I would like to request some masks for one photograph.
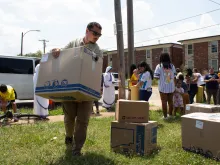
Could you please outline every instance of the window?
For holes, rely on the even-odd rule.
[[[0,57],[0,73],[4,73],[19,74],[33,74],[33,60],[19,59],[8,58]]]
[[[163,48],[163,53],[169,53],[168,48]]]
[[[188,61],[188,68],[192,69],[193,67],[193,62],[192,61]]]
[[[211,44],[211,52],[213,53],[217,53],[218,51],[218,41],[212,41]]]
[[[213,59],[212,61],[211,59],[211,67],[214,68],[214,71],[218,71],[218,60],[217,59]]]
[[[112,74],[116,80],[117,78],[118,80],[118,73],[112,73]]]
[[[147,50],[146,53],[147,58],[148,58],[152,57],[150,55],[150,50]]]
[[[188,55],[194,54],[193,53],[193,45],[191,44],[189,45],[188,46]]]

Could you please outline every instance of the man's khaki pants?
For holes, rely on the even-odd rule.
[[[64,102],[63,105],[64,117],[64,121],[66,133],[66,137],[72,137],[74,134],[74,141],[73,150],[80,151],[84,144],[86,139],[87,130],[88,124],[92,109],[93,103],[94,102],[79,102],[81,103],[75,102]]]

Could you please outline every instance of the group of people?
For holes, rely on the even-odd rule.
[[[130,69],[130,76],[131,74],[129,86],[139,86],[139,100],[143,100],[148,101],[152,93],[152,82],[153,78],[158,79],[159,81],[158,87],[162,104],[163,114],[163,118],[167,119],[171,117],[176,116],[177,111],[179,110],[181,115],[185,114],[185,108],[186,104],[190,104],[194,103],[194,100],[200,86],[202,87],[203,91],[203,102],[209,104],[211,101],[211,97],[213,97],[214,104],[220,104],[220,94],[219,83],[220,81],[218,75],[214,73],[214,69],[210,68],[209,72],[205,71],[201,74],[199,73],[197,68],[191,69],[187,69],[185,74],[182,73],[179,68],[174,69],[176,68],[171,62],[170,57],[168,53],[162,53],[160,56],[160,63],[156,67],[154,74],[146,62],[141,62],[138,66],[132,65]],[[129,99],[131,94],[131,89],[129,89]],[[169,109],[167,112],[167,102]],[[204,93],[206,88],[206,94]],[[207,93],[207,99],[205,98]]]
[[[161,98],[164,117],[166,120],[168,116],[167,113],[167,102],[169,106],[169,116],[173,116],[173,107],[175,110],[174,115],[176,115],[176,112],[179,107],[182,111],[183,110],[182,105],[182,98],[181,94],[183,93],[182,89],[178,89],[182,84],[183,83],[179,81],[175,81],[175,79],[176,71],[175,67],[171,62],[170,57],[168,53],[162,53],[160,56],[160,64],[157,65],[155,71],[153,72],[149,65],[145,62],[141,62],[136,69],[134,65],[131,66],[130,74],[131,76],[129,86],[134,86],[139,87],[139,100],[149,101],[150,98],[152,94],[152,83],[154,78],[159,80],[159,82],[158,86]],[[129,94],[131,91],[129,88]],[[176,88],[175,86],[175,82],[176,82]],[[130,97],[131,93],[129,96]]]
[[[159,84],[158,86],[161,98],[164,117],[165,120],[170,116],[175,115],[176,111],[180,108],[182,114],[184,114],[184,102],[185,104],[187,99],[191,94],[191,103],[192,101],[192,97],[196,91],[191,90],[189,91],[187,83],[185,82],[186,78],[181,75],[176,80],[176,71],[175,67],[171,62],[170,57],[168,53],[162,53],[160,57],[160,62],[157,66],[154,73],[146,62],[141,62],[137,67],[133,65],[133,69],[131,71],[131,85],[136,85],[140,90],[140,99],[143,100],[148,101],[152,94],[152,82],[154,78],[159,80]],[[81,156],[81,150],[84,144],[86,139],[87,129],[92,107],[94,102],[63,102],[64,119],[64,123],[66,132],[65,143],[68,146],[72,146],[72,152],[73,156]],[[88,47],[96,53],[100,58],[101,56],[99,47],[96,43],[101,36],[102,26],[96,22],[92,22],[87,25],[85,36],[82,38],[71,42],[64,48],[66,49],[80,46],[84,46]],[[103,80],[101,84],[103,87],[103,106],[108,109],[110,108],[115,101],[115,97],[114,88],[112,81],[113,77],[111,73],[111,67],[107,67],[106,71],[103,76]],[[54,58],[58,58],[60,54],[60,49],[56,48],[52,50]],[[192,75],[188,74],[188,78],[190,78],[190,82],[194,82],[193,81]],[[169,115],[168,117],[167,110],[167,102],[169,106]],[[174,113],[172,112],[174,107]]]
[[[187,90],[189,95],[189,102],[191,105],[194,101],[194,99],[198,91],[199,87],[202,87],[203,91],[203,102],[209,104],[210,104],[211,100],[212,96],[213,97],[213,101],[215,105],[220,104],[220,97],[219,92],[220,94],[219,87],[219,81],[220,83],[219,76],[214,72],[214,68],[210,68],[209,71],[205,70],[203,70],[202,74],[200,73],[199,72],[197,68],[191,69],[187,69],[185,76],[180,70],[181,69],[177,68],[177,79],[184,77],[185,77],[185,82],[187,86]]]
[[[131,97],[131,91],[130,87],[133,86],[135,86],[139,88],[139,99],[141,100],[148,101],[150,98],[152,94],[152,82],[154,77],[153,76],[153,72],[148,64],[144,61],[137,66],[133,64],[130,68],[130,73],[131,77],[129,83],[129,100]]]
[[[180,73],[176,79],[176,71],[175,67],[171,62],[170,57],[168,53],[162,53],[160,57],[160,63],[156,67],[155,71],[153,72],[149,65],[145,62],[141,62],[137,67],[133,65],[131,68],[131,80],[130,85],[139,87],[139,96],[140,100],[150,101],[149,100],[152,94],[152,82],[154,78],[159,80],[159,84],[158,86],[161,98],[164,117],[166,120],[168,116],[167,111],[167,102],[169,106],[169,116],[175,115],[178,108],[182,109],[181,110],[182,114],[184,114],[184,100],[186,103],[186,97],[190,98],[190,102],[192,103],[197,90],[194,84],[198,81],[198,77],[194,74],[189,71],[185,77]],[[71,147],[73,156],[82,156],[81,150],[86,140],[87,130],[92,108],[94,102],[90,101],[77,102],[71,101],[73,102],[63,102],[62,104],[64,115],[64,124],[66,133],[65,138],[65,142],[67,149]],[[71,41],[65,48],[65,49],[83,46],[87,47],[95,53],[98,57],[102,57],[100,49],[96,42],[101,37],[102,27],[99,23],[95,22],[91,22],[86,26],[85,37]],[[106,71],[103,76],[103,81],[101,85],[103,85],[103,106],[108,109],[114,104],[115,100],[114,85],[113,87],[112,81],[113,77],[111,73],[111,67],[107,67]],[[16,93],[14,89],[8,86],[2,85],[0,88],[0,96],[4,103],[6,99],[3,99],[9,97],[13,103],[16,97]],[[214,86],[212,85],[207,85],[212,82],[217,82],[214,77],[208,75],[205,79],[206,85],[206,90]],[[59,57],[61,49],[56,48],[51,51],[55,59]],[[48,102],[43,105],[38,103],[40,98],[35,96],[35,104],[41,108],[45,107],[48,103]],[[208,96],[215,95],[213,88],[207,92]],[[35,85],[36,85],[38,69],[39,69],[39,64],[36,68],[36,74],[35,72],[36,79],[34,78]],[[16,113],[16,104],[13,104],[14,110]],[[8,92],[7,97],[5,96],[5,92]],[[3,111],[5,111],[5,106],[3,106]],[[212,73],[210,69],[210,75],[214,73]],[[210,103],[209,97],[207,99]],[[174,107],[174,113],[172,112]]]

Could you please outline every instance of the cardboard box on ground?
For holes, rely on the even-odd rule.
[[[138,154],[142,156],[145,155],[149,155],[157,146],[157,122],[153,121],[149,121],[149,123],[120,123],[114,120],[111,124],[111,146],[112,150],[116,152],[134,154]]]
[[[157,122],[153,121],[149,121],[149,103],[145,101],[142,101],[126,100],[121,99],[117,101],[116,108],[116,112],[115,119],[117,120],[111,123],[111,147],[113,151],[123,153],[143,155],[149,155],[157,146]]]
[[[197,153],[207,157],[219,159],[220,161],[220,130],[219,132],[220,124],[220,113],[193,113],[182,116],[182,145],[183,149]]]
[[[96,63],[94,59],[95,54],[85,47],[77,47],[75,48],[67,49],[60,51],[60,55],[56,60],[52,55],[52,53],[44,54],[41,60],[39,72],[38,79],[36,87],[36,94],[42,97],[47,98],[56,102],[71,101],[91,101],[100,99],[101,80],[102,70],[102,65],[103,61],[101,57]]]
[[[188,114],[196,112],[211,113],[220,112],[220,106],[218,105],[203,104],[201,103],[197,103],[193,104],[187,104],[186,107],[185,113]]]
[[[120,122],[125,122],[142,123],[147,123],[149,119],[149,103],[145,101],[142,101],[126,100],[121,99],[117,101],[116,108],[116,112],[115,116],[117,121]]]

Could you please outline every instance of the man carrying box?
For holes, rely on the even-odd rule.
[[[68,147],[69,146],[73,144],[73,156],[80,156],[81,154],[81,150],[85,142],[86,138],[88,124],[93,104],[93,101],[81,102],[77,102],[71,101],[73,102],[63,102],[64,119],[64,123],[66,132],[65,143]],[[95,53],[98,57],[102,57],[102,55],[99,47],[96,43],[99,38],[102,34],[101,33],[102,28],[100,24],[96,22],[92,22],[87,25],[87,27],[85,37],[80,39],[77,39],[69,43],[65,48],[65,49],[83,46],[87,47],[89,49]],[[53,56],[56,58],[58,58],[60,54],[60,49],[56,49],[58,48],[52,50]],[[74,142],[73,139],[73,134],[74,136]],[[75,120],[76,118],[76,122],[75,124]]]

